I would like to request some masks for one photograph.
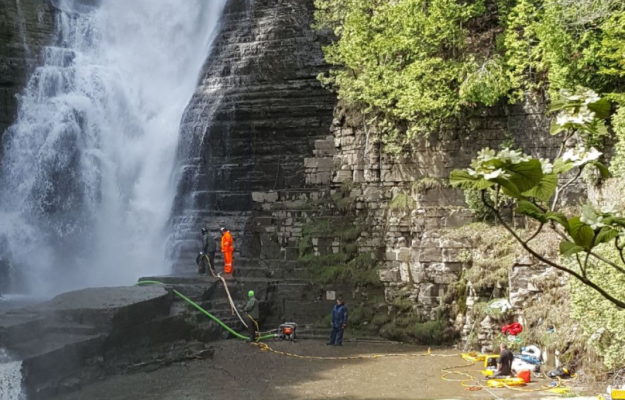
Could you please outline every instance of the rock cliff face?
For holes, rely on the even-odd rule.
[[[372,132],[368,132],[362,121],[347,116],[338,108],[330,130],[333,135],[317,143],[316,157],[306,158],[307,183],[312,187],[323,188],[334,194],[344,192],[354,207],[353,214],[363,231],[357,240],[359,252],[372,253],[376,259],[380,279],[385,286],[385,302],[390,306],[406,301],[412,305],[412,314],[416,320],[424,321],[437,319],[444,299],[451,286],[459,281],[463,270],[470,266],[469,259],[473,251],[472,244],[452,234],[457,228],[473,222],[473,215],[467,207],[462,191],[448,188],[447,180],[452,169],[466,168],[479,150],[486,147],[496,149],[508,142],[536,157],[554,157],[558,145],[548,133],[549,122],[542,99],[527,99],[523,104],[479,110],[459,121],[455,129],[420,139],[411,155],[397,160],[387,156]],[[527,283],[537,267],[545,272],[545,266],[536,266],[529,260],[517,260],[513,258],[499,261],[510,277],[510,289],[516,311],[520,311],[523,302],[539,291]],[[470,332],[474,322],[462,312],[456,323],[456,329],[467,336]],[[489,344],[491,325],[483,329],[478,329],[483,345]],[[471,290],[470,281],[465,305],[470,308],[478,298]],[[337,236],[334,240],[336,246],[340,246],[341,239]],[[569,197],[580,195],[578,187]]]
[[[319,38],[312,30],[313,0],[230,0],[225,8],[222,24],[194,95],[181,122],[177,175],[178,191],[172,215],[173,232],[169,246],[175,272],[190,272],[194,269],[200,228],[205,226],[217,236],[220,225],[229,227],[235,236],[235,274],[267,289],[266,299],[275,317],[292,316],[310,321],[323,313],[328,304],[316,300],[331,299],[346,288],[337,282],[311,286],[311,258],[327,257],[328,266],[345,267],[345,261],[331,258],[348,250],[372,259],[385,294],[376,312],[384,313],[399,301],[410,301],[417,316],[424,320],[433,319],[449,287],[458,280],[471,244],[449,238],[448,232],[473,220],[460,191],[448,188],[445,182],[451,170],[465,167],[482,147],[497,148],[509,140],[535,156],[554,156],[555,146],[547,132],[549,126],[541,99],[528,99],[524,104],[480,110],[461,119],[455,128],[420,140],[412,156],[397,160],[389,158],[361,120],[347,117],[335,104],[335,97],[319,85],[316,75],[327,70]],[[30,0],[0,0],[0,133],[13,121],[16,111],[15,94],[19,92],[54,27],[53,7],[47,2]],[[526,282],[522,271],[529,270],[524,263],[513,275],[515,281]],[[533,290],[529,285],[519,285],[524,296]],[[466,328],[472,321],[460,321]]]
[[[435,319],[448,287],[458,281],[463,268],[463,256],[471,250],[471,244],[447,238],[446,231],[473,221],[461,192],[448,188],[445,182],[453,169],[466,167],[477,151],[485,147],[498,148],[508,141],[536,156],[553,157],[557,146],[548,133],[548,124],[542,99],[527,99],[524,104],[482,109],[460,119],[455,128],[420,140],[411,156],[396,161],[385,154],[375,137],[358,118],[348,118],[338,107],[332,116],[335,99],[318,84],[314,76],[326,69],[319,41],[311,29],[313,2],[300,0],[255,2],[231,1],[226,8],[222,28],[195,95],[182,121],[179,155],[179,189],[173,217],[172,256],[175,272],[189,271],[199,247],[198,232],[204,225],[216,234],[223,224],[233,229],[235,238],[235,273],[240,276],[307,281],[315,279],[310,258],[318,257],[332,267],[348,267],[339,255],[355,245],[363,259],[371,255],[384,289],[384,303],[376,306],[378,311],[400,301],[412,302],[415,316],[423,320]],[[296,305],[303,307],[313,301],[346,289],[340,283],[325,283],[318,286],[294,286],[275,304],[283,316]],[[355,243],[346,243],[345,232],[358,231]],[[407,208],[395,206],[403,198],[411,203]],[[469,326],[473,321],[458,321],[458,328]],[[310,255],[302,256],[305,247],[310,246]],[[311,298],[297,290],[311,290]]]
[[[0,0],[0,137],[14,121],[17,111],[17,100],[16,95],[21,92],[30,74],[39,61],[41,54],[41,47],[49,43],[55,27],[55,9],[48,1],[26,0]]]
[[[244,257],[259,257],[260,246],[249,226],[253,203],[252,191],[295,190],[305,186],[304,158],[312,153],[314,140],[326,135],[332,116],[333,96],[321,87],[315,76],[325,69],[320,43],[311,30],[313,0],[265,1],[232,0],[226,6],[221,29],[205,68],[202,79],[182,121],[179,154],[179,185],[173,220],[175,231],[172,257],[179,262],[176,270],[180,271],[195,263],[188,258],[199,249],[198,234],[200,227],[206,226],[217,235],[219,226],[226,225],[231,229],[235,238],[235,259],[240,260]]]

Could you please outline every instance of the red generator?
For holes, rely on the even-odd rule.
[[[297,338],[297,324],[292,322],[286,322],[281,324],[278,330],[279,340],[287,340],[295,342]]]

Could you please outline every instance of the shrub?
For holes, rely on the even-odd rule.
[[[445,330],[447,323],[441,320],[437,320],[433,321],[429,321],[421,323],[416,323],[413,327],[413,332],[412,332],[417,343],[428,345],[441,345],[446,341]]]
[[[389,204],[389,209],[395,211],[409,211],[415,208],[416,204],[415,200],[409,195],[404,193],[400,193],[395,196]]]

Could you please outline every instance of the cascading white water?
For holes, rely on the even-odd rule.
[[[22,394],[22,371],[21,373],[22,362],[18,361],[11,361],[5,350],[0,347],[0,400],[22,400],[25,398]]]
[[[181,117],[193,93],[226,0],[106,0],[95,6],[95,1],[52,0],[60,11],[57,15],[57,36],[54,44],[45,48],[43,66],[36,69],[20,99],[17,122],[4,134],[0,176],[0,264],[4,258],[30,292],[51,294],[78,287],[132,283],[142,274],[166,273],[165,253],[166,227],[175,193],[172,175]]]

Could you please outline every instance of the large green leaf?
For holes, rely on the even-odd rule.
[[[569,108],[574,107],[578,104],[574,102],[568,102],[563,99],[557,98],[552,101],[548,112],[549,114]]]
[[[595,245],[597,245],[601,243],[605,243],[609,242],[615,238],[619,235],[619,231],[611,227],[602,227],[595,241]]]
[[[595,120],[591,123],[589,123],[582,125],[580,129],[591,133],[597,136],[604,136],[608,135],[608,131],[606,126],[604,122],[600,120]]]
[[[491,159],[493,160],[486,161],[482,164],[485,166],[490,166],[495,168],[496,169],[504,167],[507,164],[501,160],[497,159]]]
[[[602,99],[596,102],[588,104],[588,108],[595,113],[596,118],[601,119],[606,119],[610,117],[611,105],[610,101],[606,98],[602,98]]]
[[[475,176],[471,175],[465,170],[453,170],[450,175],[450,184],[454,187],[459,187],[466,190],[467,189],[483,190],[493,186],[495,183],[488,181],[482,177]]]
[[[507,171],[509,172],[509,179],[522,193],[528,191],[539,184],[543,177],[542,166],[539,160],[535,159],[531,159],[531,160],[517,164],[514,164],[507,167]]]
[[[579,217],[574,217],[569,220],[569,233],[572,238],[576,244],[583,247],[584,249],[589,250],[593,247],[594,231],[586,224],[582,222]]]
[[[566,256],[570,256],[580,252],[584,251],[584,248],[568,241],[564,241],[559,244],[560,254]]]
[[[528,191],[524,192],[523,195],[530,197],[534,197],[543,201],[544,202],[548,202],[549,200],[555,193],[558,182],[558,176],[555,174],[546,174],[537,186]]]
[[[619,217],[606,217],[602,222],[607,225],[617,225],[623,227],[625,227],[625,218]]]
[[[571,162],[564,162],[561,158],[554,160],[553,167],[553,173],[558,174],[564,173],[574,168],[574,164]]]
[[[547,219],[552,220],[558,223],[563,226],[566,230],[568,233],[569,229],[569,224],[568,219],[563,213],[555,212],[547,212],[546,215]]]
[[[513,198],[520,199],[523,197],[516,185],[506,178],[502,177],[498,177],[500,178],[493,179],[494,182],[500,185],[504,193],[508,196]]]
[[[565,126],[558,125],[555,119],[551,122],[550,129],[550,134],[552,135],[556,135],[567,129]]]
[[[526,200],[518,200],[518,206],[515,210],[516,213],[528,216],[541,222],[544,223],[548,222],[547,218],[540,208],[534,204]]]
[[[594,162],[589,163],[599,170],[600,173],[603,179],[607,179],[610,177],[610,173],[607,167],[601,163],[596,161],[592,161]]]

